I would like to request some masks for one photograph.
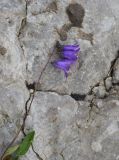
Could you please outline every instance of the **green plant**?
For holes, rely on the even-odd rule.
[[[3,157],[2,160],[17,160],[22,156],[26,154],[30,147],[33,141],[35,133],[35,131],[32,131],[28,133],[24,138],[20,144],[13,146],[9,148],[8,148]]]

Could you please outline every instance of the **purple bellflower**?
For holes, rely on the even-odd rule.
[[[55,67],[64,71],[66,78],[68,76],[68,72],[71,66],[74,62],[75,61],[65,59],[61,59],[61,60],[54,61],[52,64],[54,65],[52,66],[56,66]]]
[[[63,51],[70,51],[79,52],[80,48],[79,45],[66,45],[63,47]]]
[[[78,56],[76,52],[72,51],[74,52],[70,51],[65,51],[61,53],[62,57],[70,60],[77,60]]]
[[[78,58],[78,53],[80,50],[80,49],[79,45],[67,45],[63,46],[63,47],[61,51],[61,55],[62,59],[55,61],[52,63],[54,67],[58,68],[59,69],[64,71],[66,78],[68,75],[68,73],[70,68],[72,64],[76,63],[76,62]]]

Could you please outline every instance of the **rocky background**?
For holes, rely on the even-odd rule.
[[[26,156],[21,160],[38,160],[38,155],[44,160],[119,160],[119,0],[44,0],[0,0],[0,154],[16,135],[19,129],[23,119],[25,111],[25,105],[35,86],[36,92],[31,108],[30,112],[27,117],[25,125],[25,132],[29,132],[29,130],[34,129],[36,133],[33,145],[35,149],[30,149]],[[34,85],[48,60],[57,40],[62,44],[70,44],[79,43],[81,49],[79,62],[72,69],[67,79],[62,72],[56,69],[49,62],[43,73],[39,83]],[[22,131],[15,143],[20,142],[22,135]],[[54,60],[58,55],[54,54],[50,62]]]

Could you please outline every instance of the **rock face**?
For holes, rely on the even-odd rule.
[[[18,130],[20,128],[22,117],[23,119],[24,108],[26,100],[27,98],[28,100],[28,92],[25,87],[24,83],[19,82],[15,83],[15,82],[2,86],[4,85],[0,84],[0,119],[0,156],[2,153],[2,149],[4,149],[13,138],[16,134]]]
[[[113,83],[117,84],[118,82],[119,84],[119,58],[118,58],[114,66],[113,79]]]
[[[27,117],[25,125],[25,132],[34,129],[36,133],[34,143],[33,141],[34,151],[31,148],[28,153],[20,159],[25,160],[38,160],[37,153],[44,160],[72,160],[98,160],[102,159],[107,160],[119,159],[118,149],[119,150],[118,134],[119,130],[119,58],[118,54],[119,34],[119,4],[118,0],[110,0],[106,1],[102,0],[89,1],[75,0],[14,0],[1,0],[0,3],[0,156],[5,148],[11,141],[17,133],[22,121],[25,110],[25,105],[29,97],[29,93],[36,87],[36,91],[31,108],[30,112]],[[66,79],[63,72],[58,70],[51,65],[51,62],[60,56],[54,51],[57,40],[61,44],[70,44],[79,43],[81,48],[79,60],[76,65],[71,68],[68,78]],[[43,69],[53,52],[52,56],[46,68],[42,73]],[[40,82],[37,81],[42,72]],[[22,139],[19,136],[16,142]]]
[[[118,124],[119,120],[118,115],[119,117],[119,98],[109,97],[106,100],[96,99],[95,103],[96,109],[94,105],[89,112],[89,107],[90,103],[82,101],[76,103],[73,99],[68,96],[61,96],[54,93],[38,93],[34,100],[33,107],[27,121],[26,125],[30,122],[32,128],[34,128],[36,132],[36,137],[33,144],[36,152],[44,159],[49,159],[53,160],[55,159],[59,160],[63,158],[67,160],[74,159],[72,160],[83,159],[91,160],[94,159],[99,160],[100,158],[110,160],[118,157],[118,151],[119,145],[118,138],[119,126]],[[27,155],[22,159],[31,159],[32,156],[34,160],[37,159],[34,154],[30,151],[28,155]],[[26,128],[27,130],[31,128],[28,124],[29,127]],[[39,119],[40,116],[40,121]]]
[[[77,69],[73,69],[70,76],[67,80],[62,73],[53,68],[50,63],[42,77],[41,84],[41,90],[50,90],[58,92],[67,94],[68,93],[87,94],[95,84],[105,77],[106,77],[111,65],[111,63],[115,57],[117,53],[118,47],[118,21],[116,21],[116,12],[114,9],[114,5],[117,6],[116,1],[112,2],[105,2],[96,0],[93,4],[89,0],[87,3],[80,1],[78,1],[83,7],[85,11],[85,16],[84,16],[82,25],[83,27],[82,29],[78,27],[74,27],[69,30],[67,34],[67,39],[65,43],[75,43],[75,39],[79,42],[81,47],[80,60]],[[27,22],[20,36],[20,40],[23,46],[24,52],[26,56],[27,64],[27,80],[30,82],[37,81],[38,76],[46,62],[48,58],[49,53],[52,52],[55,41],[59,39],[57,31],[59,29],[59,33],[63,25],[71,23],[68,17],[71,13],[67,16],[67,7],[70,2],[68,1],[57,2],[57,12],[49,11],[48,13],[47,8],[50,4],[47,0],[46,3],[43,1],[30,1],[27,7]],[[89,40],[90,34],[87,33],[93,33],[93,45],[91,45]],[[69,5],[69,7],[72,13],[75,17],[78,15],[73,12],[75,5],[71,8]],[[64,42],[60,43],[64,44]]]
[[[47,156],[48,159],[53,159],[52,157],[56,158],[56,157],[60,156],[61,158],[61,153],[64,148],[69,145],[76,141],[77,142],[79,143],[78,129],[77,129],[75,124],[76,114],[78,109],[78,105],[77,102],[70,97],[68,96],[61,96],[54,93],[37,93],[37,94],[34,100],[33,106],[35,106],[31,109],[31,113],[28,118],[26,124],[28,123],[30,118],[32,125],[31,126],[35,129],[36,133],[36,138],[34,142],[34,147],[35,149],[41,156],[44,160]],[[39,117],[41,118],[39,121]],[[25,128],[28,129],[30,128]]]

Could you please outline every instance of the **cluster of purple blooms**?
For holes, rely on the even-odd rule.
[[[78,58],[78,54],[80,50],[80,48],[78,44],[74,45],[64,45],[61,50],[61,54],[60,52],[62,58],[59,60],[57,60],[52,63],[54,67],[58,68],[59,69],[64,71],[66,78],[68,75],[68,73],[71,66],[76,63],[76,62]]]

